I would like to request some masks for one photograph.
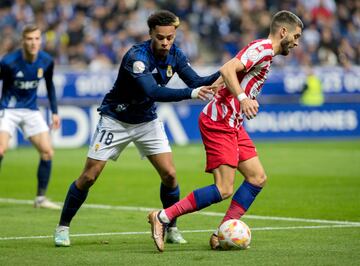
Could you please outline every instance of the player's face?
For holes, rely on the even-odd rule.
[[[152,50],[155,56],[159,58],[164,58],[168,55],[169,51],[173,44],[175,40],[176,34],[176,28],[173,26],[157,26],[152,30],[150,34],[152,40],[151,45]]]
[[[41,45],[41,34],[40,30],[36,30],[36,31],[26,33],[23,37],[23,49],[25,53],[25,55],[35,57],[38,53],[40,49]]]
[[[288,31],[286,28],[286,33],[284,37],[281,41],[280,43],[281,47],[281,55],[283,55],[285,56],[289,54],[290,50],[291,49],[296,47],[297,45],[298,47],[298,42],[302,32],[302,30],[301,28],[297,26],[294,31]]]

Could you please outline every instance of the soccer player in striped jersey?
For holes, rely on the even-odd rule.
[[[51,142],[48,126],[38,109],[37,102],[37,92],[40,80],[45,77],[46,86],[52,114],[52,120],[51,129],[58,129],[60,126],[60,119],[57,113],[57,104],[54,84],[52,80],[53,76],[54,62],[50,55],[45,52],[40,50],[41,46],[41,30],[35,25],[26,25],[22,32],[22,49],[17,50],[4,56],[0,63],[0,78],[3,82],[0,104],[0,164],[8,147],[10,139],[14,134],[17,128],[23,131],[24,137],[28,139],[40,154],[40,160],[37,173],[38,182],[37,193],[33,207],[41,208],[60,209],[60,206],[50,201],[45,196],[51,173],[52,158],[54,153]]]
[[[99,109],[101,117],[91,142],[85,167],[79,178],[72,183],[67,194],[59,223],[55,231],[55,246],[70,246],[69,231],[70,223],[77,211],[85,200],[89,189],[94,183],[108,160],[116,160],[130,142],[134,142],[143,157],[147,157],[157,171],[161,178],[160,197],[164,208],[171,206],[180,199],[180,190],[178,184],[170,146],[162,122],[157,118],[155,102],[166,102],[179,101],[192,98],[206,100],[208,94],[213,94],[212,87],[204,85],[210,85],[220,77],[219,71],[207,77],[200,77],[191,67],[188,60],[181,50],[174,43],[177,29],[179,25],[179,18],[169,11],[161,10],[151,15],[148,20],[150,40],[135,45],[127,52],[122,61],[114,86],[106,95]],[[167,227],[167,242],[179,244],[186,243],[176,226],[175,218]],[[190,88],[172,89],[165,86],[173,76],[175,72]]]
[[[199,125],[203,142],[205,147],[207,159],[206,172],[212,173],[214,178],[214,184],[193,191],[189,195],[170,207],[162,210],[149,213],[148,218],[151,225],[152,236],[158,251],[164,251],[163,230],[164,226],[179,216],[199,210],[233,196],[229,207],[220,224],[230,219],[240,219],[248,209],[264,186],[267,178],[262,165],[257,155],[255,146],[242,125],[244,118],[251,119],[255,118],[259,107],[256,99],[266,79],[273,57],[280,54],[286,56],[292,48],[296,47],[302,32],[303,23],[296,15],[288,11],[281,11],[273,15],[268,38],[253,41],[240,51],[237,55],[222,66],[220,70],[222,76],[215,82],[219,84],[224,83],[217,93],[212,101],[207,104],[200,115]],[[233,195],[236,169],[244,176],[244,181]],[[220,248],[216,230],[210,239],[210,245],[212,249]]]

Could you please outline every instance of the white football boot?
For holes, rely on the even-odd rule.
[[[56,210],[60,210],[61,208],[61,206],[51,201],[45,197],[43,196],[39,196],[35,198],[34,203],[34,208],[43,208]]]
[[[187,242],[183,237],[177,227],[168,227],[166,231],[166,243],[179,244],[186,244]]]
[[[55,246],[60,247],[69,247],[70,245],[69,231],[69,227],[65,226],[60,226],[58,225],[55,230],[54,237]]]

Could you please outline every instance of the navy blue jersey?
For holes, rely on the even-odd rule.
[[[43,78],[45,78],[46,86],[50,103],[50,107],[53,114],[57,114],[57,106],[55,88],[52,80],[54,67],[54,63],[50,55],[43,51],[39,51],[37,58],[34,62],[28,62],[23,57],[22,50],[18,50],[5,56],[0,63],[0,77],[3,81],[2,92],[0,102],[0,109],[11,108],[25,108],[34,110],[38,110],[37,101],[37,90],[39,85],[39,81]]]
[[[168,102],[179,101],[191,98],[191,92],[193,88],[206,85],[210,85],[219,77],[220,73],[218,72],[206,77],[201,77],[191,68],[188,60],[181,50],[174,44],[171,48],[165,60],[160,60],[154,57],[150,47],[151,39],[142,43],[135,45],[125,54],[120,67],[117,78],[112,89],[105,96],[101,105],[98,109],[100,113],[130,124],[134,124],[151,121],[157,117],[155,102]],[[165,86],[173,76],[176,72],[189,88],[177,89],[172,89]]]

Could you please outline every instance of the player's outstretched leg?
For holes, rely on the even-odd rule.
[[[157,248],[160,252],[163,252],[164,250],[164,242],[165,224],[161,222],[158,216],[160,212],[158,211],[153,211],[148,214],[148,221],[151,225],[151,231],[152,237]]]
[[[55,246],[60,247],[69,247],[70,245],[69,231],[69,227],[67,226],[62,226],[58,225],[55,230],[54,237]]]
[[[249,208],[255,199],[257,195],[262,191],[262,187],[256,186],[250,183],[245,180],[237,190],[234,194],[230,205],[221,223],[221,224],[228,220],[233,219],[240,219],[245,213]],[[215,250],[221,247],[217,236],[217,229],[211,236],[209,242],[211,249]]]

